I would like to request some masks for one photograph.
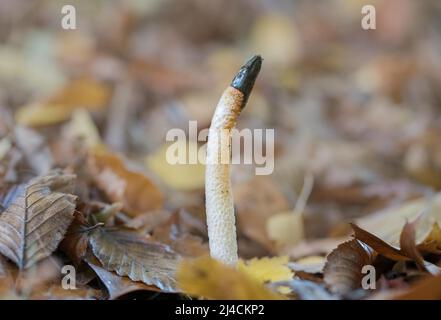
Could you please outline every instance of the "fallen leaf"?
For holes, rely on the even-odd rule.
[[[276,293],[267,288],[258,281],[242,271],[226,266],[208,256],[204,256],[194,259],[183,260],[178,270],[177,275],[179,286],[184,292],[190,295],[203,297],[211,299],[228,300],[277,300],[283,299],[283,296]]]
[[[312,274],[317,273],[322,273],[326,262],[326,258],[322,256],[309,256],[298,260],[294,262],[291,262],[287,265],[295,272],[304,272]]]
[[[45,176],[41,176],[33,179],[28,183],[0,216],[0,252],[18,265],[20,269],[27,269],[43,258],[47,257],[55,250],[62,239],[73,218],[76,196],[69,193],[73,192],[75,176],[57,172]]]
[[[267,221],[267,231],[268,237],[272,240],[276,241],[280,245],[294,245],[300,242],[304,237],[303,216],[292,211],[282,212],[270,217]]]
[[[63,105],[69,108],[86,107],[90,110],[102,110],[109,100],[111,92],[107,86],[91,78],[84,77],[72,81],[61,90],[49,99],[49,103]]]
[[[99,146],[102,142],[100,137],[99,132],[90,114],[87,110],[83,109],[78,109],[73,112],[71,120],[64,126],[62,134],[68,138],[73,140],[77,139],[82,141],[86,147],[91,148]]]
[[[120,157],[107,151],[95,151],[90,156],[93,175],[94,180],[100,189],[104,191],[108,198],[113,202],[119,202],[123,204],[124,211],[130,215],[135,216],[153,210],[163,208],[164,198],[160,191],[151,181],[148,177],[141,173],[128,169]]]
[[[400,249],[403,254],[408,257],[415,262],[417,266],[420,270],[427,271],[426,266],[425,268],[424,260],[419,251],[415,242],[415,225],[418,221],[416,220],[415,222],[411,223],[406,222],[405,226],[404,226],[400,236]]]
[[[106,288],[109,295],[109,299],[114,300],[119,298],[129,293],[137,291],[161,291],[156,287],[147,285],[141,282],[135,282],[131,280],[127,277],[122,277],[112,272],[108,271],[97,264],[91,262],[87,260],[87,264],[92,268]]]
[[[69,227],[64,238],[60,244],[60,248],[73,262],[75,266],[79,265],[85,256],[88,246],[88,232],[91,227],[84,216],[81,212],[76,212],[73,221]]]
[[[418,249],[423,252],[437,253],[437,254],[441,253],[441,229],[438,224],[439,223],[435,222],[432,227],[432,229],[428,236],[426,238],[422,243],[418,245]]]
[[[306,241],[301,242],[297,245],[284,248],[281,251],[281,253],[289,256],[291,260],[298,260],[298,259],[314,255],[327,255],[340,244],[351,239],[348,237],[343,237],[341,238],[329,238],[317,239]]]
[[[87,78],[81,78],[74,80],[50,98],[38,103],[34,103],[23,107],[19,109],[15,116],[16,120],[19,124],[35,127],[56,124],[69,119],[73,111],[77,108],[87,108],[87,110],[96,111],[102,110],[107,104],[110,98],[111,93],[108,87],[100,83],[93,79]]]
[[[429,198],[421,198],[409,201],[401,205],[385,209],[356,220],[355,223],[361,228],[373,234],[395,248],[399,247],[399,241],[401,232],[403,227],[407,221],[415,221],[418,217],[418,222],[415,228],[416,232],[416,236],[415,240],[417,244],[421,243],[431,231],[432,227],[435,222],[441,223],[441,193],[438,193]]]
[[[403,293],[398,294],[394,296],[390,296],[386,298],[398,300],[441,300],[441,274],[436,276],[428,276],[413,285],[410,289]]]
[[[362,244],[357,240],[355,239],[341,244],[327,256],[327,262],[324,268],[324,281],[332,293],[338,294],[343,296],[360,287],[363,276],[362,271],[363,266],[372,264],[374,259],[374,255],[370,248]]]
[[[268,282],[272,282],[288,280],[292,279],[293,273],[289,267],[287,266],[289,261],[287,256],[282,256],[278,257],[272,257],[254,258],[250,260],[245,261],[240,259],[238,265],[238,270],[247,274],[251,277],[262,283]]]
[[[50,105],[43,103],[33,103],[22,107],[16,112],[15,117],[17,123],[21,125],[33,127],[47,126],[65,121],[69,118],[71,114],[71,110],[67,109],[60,105],[56,105],[52,104]]]
[[[127,276],[134,281],[141,281],[148,285],[154,285],[166,292],[177,292],[175,274],[180,257],[165,245],[149,242],[134,233],[117,231],[110,231],[99,228],[91,233],[89,242],[93,252],[106,270],[114,271],[121,276]]]
[[[195,164],[190,164],[189,162],[182,164],[179,163],[175,164],[170,164],[167,160],[167,153],[169,149],[173,147],[173,150],[185,150],[186,154],[188,150],[199,150],[196,142],[179,140],[171,144],[166,144],[160,148],[153,154],[146,158],[146,165],[156,174],[170,187],[179,190],[193,190],[203,188],[205,181],[205,166],[199,162]]]
[[[380,254],[390,259],[398,261],[402,261],[409,260],[409,257],[403,254],[400,250],[395,248],[391,246],[374,235],[362,229],[355,224],[351,224],[351,226],[354,231],[354,237],[368,245]]]
[[[208,243],[204,243],[201,237],[181,231],[178,225],[173,223],[171,221],[163,225],[155,228],[152,235],[152,239],[158,242],[168,245],[175,251],[181,255],[185,257],[195,257],[203,255],[208,254]]]

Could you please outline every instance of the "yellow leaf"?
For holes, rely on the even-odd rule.
[[[268,235],[271,240],[275,240],[278,244],[283,245],[294,245],[300,242],[304,238],[303,221],[303,217],[301,214],[297,214],[291,211],[290,211],[277,214],[271,217],[267,221],[267,231]]]
[[[86,108],[90,110],[101,110],[108,102],[111,94],[110,89],[106,86],[90,78],[83,78],[74,80],[47,101],[52,104],[56,104],[65,106],[70,109],[78,108],[79,107]]]
[[[273,65],[282,66],[289,64],[294,61],[298,60],[301,54],[301,47],[300,38],[296,27],[289,18],[278,14],[272,14],[268,15],[263,15],[257,20],[252,29],[251,43],[250,44],[254,52],[259,52],[267,61]]]
[[[102,143],[98,130],[89,112],[83,109],[79,109],[74,111],[71,121],[66,125],[64,132],[68,137],[76,139],[81,139],[88,148],[92,148],[98,146]]]
[[[180,190],[193,190],[201,188],[204,186],[205,178],[205,166],[198,161],[197,164],[170,164],[167,160],[167,152],[171,144],[164,144],[157,152],[146,159],[146,165],[164,181],[169,187]],[[198,150],[198,145],[196,142],[179,140],[173,143],[176,148],[175,150],[194,150]]]
[[[18,110],[15,116],[17,123],[26,126],[33,126],[33,127],[50,125],[62,122],[66,120],[70,117],[71,111],[63,106],[54,104],[33,103],[28,105],[24,106]]]
[[[28,126],[43,126],[55,124],[68,120],[73,112],[76,108],[85,108],[92,111],[101,111],[107,104],[110,97],[110,89],[104,85],[94,80],[86,78],[84,78],[73,81],[57,93],[52,97],[44,101],[24,106],[18,110],[15,116],[17,123]]]
[[[435,222],[432,227],[431,231],[421,245],[424,248],[429,248],[433,250],[441,250],[441,229],[438,224],[439,223]]]
[[[287,256],[281,256],[279,257],[274,257],[254,258],[250,260],[246,261],[240,260],[238,264],[238,269],[243,272],[247,274],[254,279],[262,283],[269,282],[283,281],[292,279],[293,273],[287,265],[289,260]]]
[[[178,270],[177,275],[179,287],[186,293],[190,295],[199,296],[211,299],[240,300],[273,300],[284,299],[284,297],[276,293],[271,291],[255,279],[243,271],[229,267],[207,256],[203,256],[196,259],[191,259],[183,260]]]

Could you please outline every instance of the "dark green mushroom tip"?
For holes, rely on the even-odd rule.
[[[244,107],[249,96],[253,88],[256,79],[260,71],[263,60],[260,55],[255,55],[250,59],[248,60],[246,64],[241,67],[239,71],[234,78],[231,83],[231,87],[233,87],[240,91],[244,94],[244,98],[243,107]]]

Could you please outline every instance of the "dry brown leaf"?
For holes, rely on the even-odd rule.
[[[429,276],[414,284],[410,289],[403,293],[400,293],[394,296],[388,297],[387,298],[398,300],[441,300],[441,275],[436,276]]]
[[[89,241],[93,252],[106,270],[114,271],[121,276],[127,276],[134,281],[141,281],[148,285],[154,285],[166,292],[176,292],[176,286],[175,273],[180,257],[165,245],[149,242],[134,233],[118,231],[110,231],[100,228],[92,232]]]
[[[122,277],[99,266],[99,262],[93,263],[88,258],[87,263],[94,271],[100,279],[106,288],[109,295],[109,299],[114,300],[119,298],[129,293],[137,291],[160,291],[156,286],[150,286],[140,282],[135,282],[131,280],[127,277]]]
[[[162,224],[156,223],[152,224],[153,228],[151,230],[153,231],[152,236],[153,240],[170,246],[175,251],[181,255],[187,257],[195,257],[208,254],[208,243],[204,243],[202,238],[190,233],[182,227],[181,217],[183,216],[178,213],[171,214],[173,215],[168,215],[168,219],[162,221]]]
[[[355,289],[361,287],[361,281],[363,277],[362,270],[363,266],[372,264],[374,257],[372,251],[366,246],[361,243],[356,239],[340,244],[327,258],[327,262],[324,268],[324,281],[329,288],[331,292],[341,295],[347,294]]]
[[[363,242],[371,247],[377,252],[382,255],[388,258],[393,260],[400,261],[408,260],[410,259],[399,250],[391,246],[374,235],[362,229],[355,224],[351,224],[351,226],[354,231],[354,237],[359,240]]]
[[[0,252],[18,265],[20,269],[27,269],[43,258],[47,257],[57,248],[72,220],[75,207],[76,196],[72,195],[74,184],[75,176],[58,172],[54,172],[48,175],[35,178],[28,183],[0,216]]]
[[[410,223],[406,222],[406,223],[402,230],[400,237],[400,249],[403,254],[408,257],[416,263],[417,267],[421,270],[427,271],[427,270],[424,264],[424,260],[419,251],[415,242],[415,224],[419,221],[414,221],[416,222]]]
[[[141,173],[133,171],[127,168],[122,160],[118,155],[105,151],[93,151],[91,155],[90,159],[94,180],[100,189],[102,189],[112,202],[119,202],[123,204],[124,211],[130,215],[135,216],[151,210],[160,209],[163,207],[164,199],[163,195],[160,191],[151,181],[148,177]]]
[[[87,230],[90,230],[90,226],[84,216],[81,212],[76,212],[75,216],[73,221],[67,230],[65,238],[61,241],[60,245],[60,249],[73,261],[74,265],[78,266],[81,262],[85,256],[88,246],[88,234]]]
[[[181,264],[177,273],[179,286],[185,293],[195,296],[199,296],[211,299],[234,300],[277,300],[284,299],[284,297],[270,290],[261,284],[258,280],[254,279],[244,272],[224,265],[208,256],[204,256],[196,259],[188,260],[184,260]]]

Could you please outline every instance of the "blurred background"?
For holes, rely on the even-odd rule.
[[[80,137],[85,146],[102,144],[130,159],[133,166],[151,176],[165,195],[167,210],[185,210],[194,227],[204,232],[204,169],[202,165],[170,166],[165,163],[165,135],[170,128],[188,129],[188,121],[196,119],[200,130],[208,127],[218,99],[244,61],[254,54],[261,54],[264,59],[262,70],[248,104],[238,123],[239,128],[275,128],[275,170],[271,176],[255,176],[253,166],[234,166],[233,180],[242,254],[252,256],[275,251],[275,240],[294,243],[300,239],[278,239],[268,222],[274,217],[295,208],[305,181],[314,180],[311,194],[304,197],[306,207],[302,211],[305,232],[298,237],[319,238],[345,234],[344,223],[384,207],[438,190],[441,186],[441,2],[434,0],[416,1],[406,0],[328,0],[324,1],[242,0],[237,1],[203,0],[50,1],[0,0],[0,174],[7,183],[19,183],[23,172],[43,172],[54,166],[66,166],[81,163],[81,146],[69,143]],[[27,170],[10,171],[11,163],[17,168],[21,165],[8,150],[7,138],[19,124],[33,131],[15,132],[16,143],[28,150],[43,150],[47,143],[49,150],[45,155],[34,154],[32,164]],[[361,27],[361,7],[366,4],[375,5],[377,30],[364,31]],[[61,29],[61,8],[65,3],[76,7],[76,30]]]

